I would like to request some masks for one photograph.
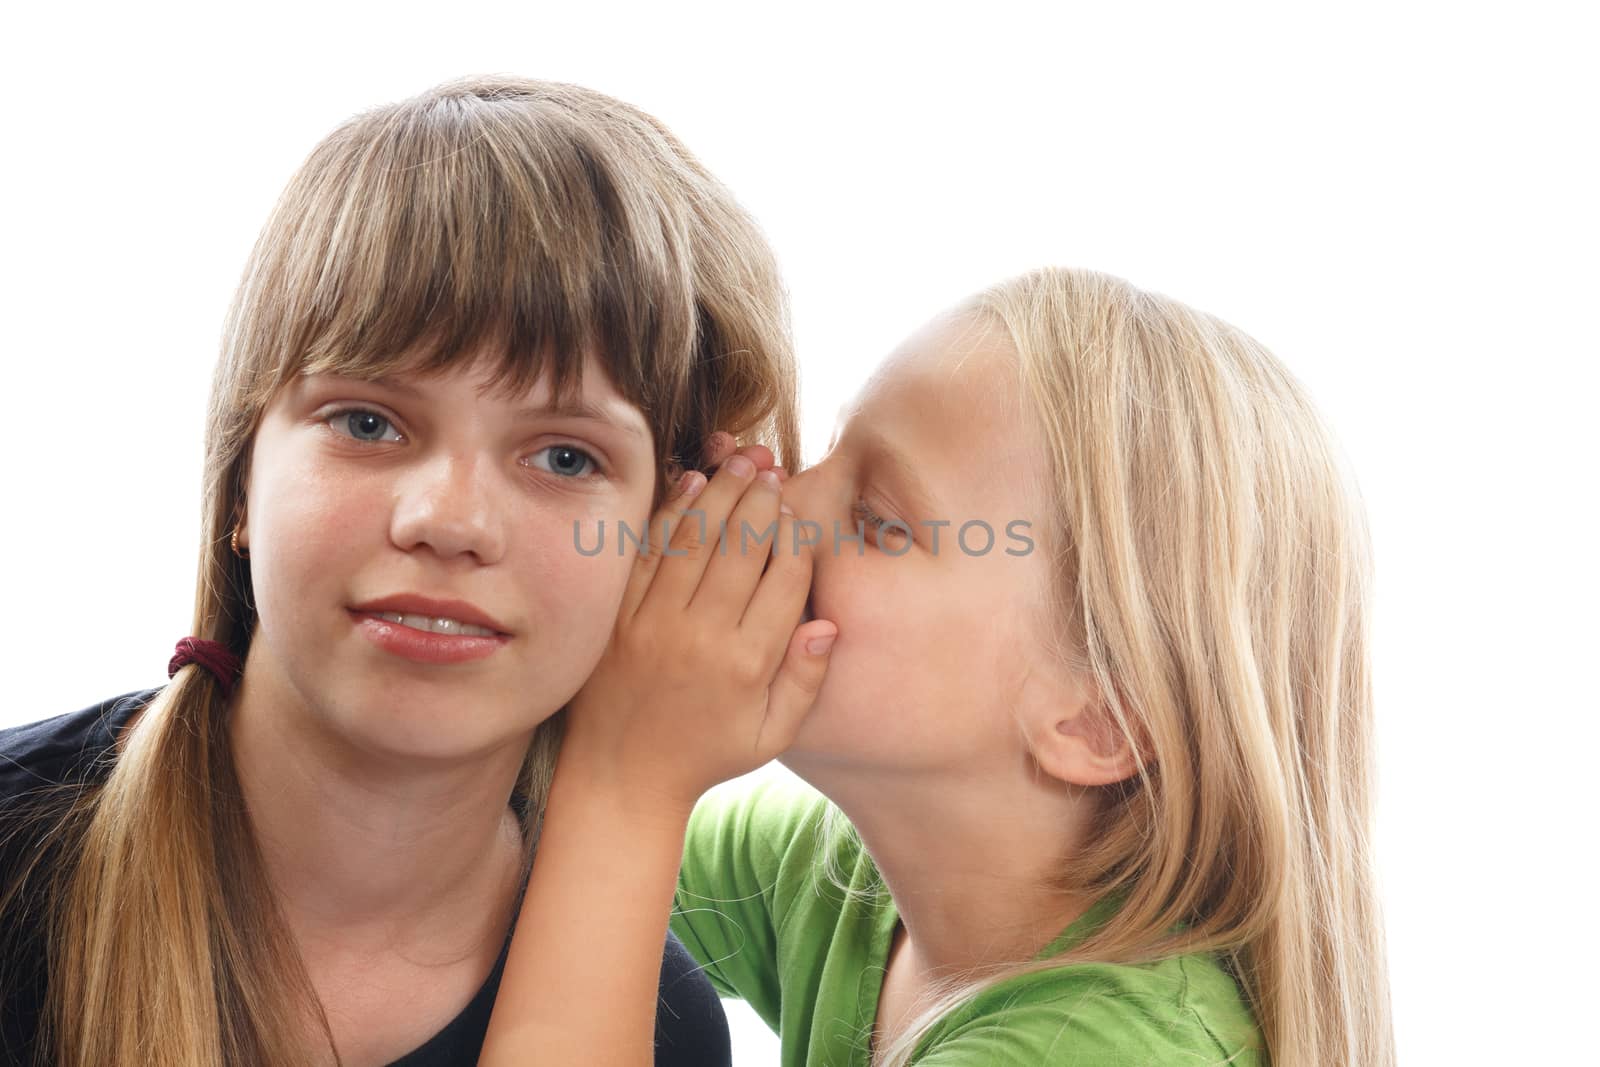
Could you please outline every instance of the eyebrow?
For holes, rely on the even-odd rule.
[[[618,418],[610,411],[582,400],[573,402],[521,408],[514,414],[518,420],[531,419],[552,415],[590,420],[608,424],[634,437],[643,439],[646,433],[635,420]]]
[[[641,440],[646,437],[646,430],[635,420],[619,417],[606,408],[580,398],[569,402],[551,402],[541,406],[525,406],[514,412],[514,418],[520,421],[555,416],[575,418],[598,422],[615,427],[621,431]],[[378,376],[365,381],[414,398],[421,396],[421,390],[397,378],[386,376]]]

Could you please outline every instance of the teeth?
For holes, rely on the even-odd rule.
[[[380,612],[375,615],[387,621],[423,631],[460,636],[495,636],[496,631],[445,617],[430,617],[421,615],[390,612]]]

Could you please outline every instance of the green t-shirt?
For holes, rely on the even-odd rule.
[[[825,842],[819,830],[830,802],[807,787],[782,781],[714,790],[703,799],[691,818],[671,926],[722,995],[742,998],[780,1035],[782,1067],[867,1067],[868,1042],[898,915],[857,838]],[[1234,1064],[1238,1067],[1264,1067],[1267,1061],[1253,1017],[1235,980],[1210,956],[1195,954],[1145,965],[1073,964],[1000,983],[940,1020],[919,1045],[912,1061],[920,1067],[1004,1067]],[[1114,902],[1102,899],[1040,954],[1047,957],[1076,941],[1114,910]],[[840,891],[823,871],[829,858],[851,892]]]

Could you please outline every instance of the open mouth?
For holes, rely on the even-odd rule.
[[[371,612],[366,614],[419,631],[452,636],[471,637],[496,637],[505,635],[491,628],[474,625],[449,617],[393,612]]]
[[[360,633],[380,649],[401,658],[425,664],[460,664],[488,657],[512,640],[508,635],[493,630],[486,636],[476,624],[460,625],[461,620],[436,616],[411,616],[404,613],[350,611],[350,615]]]
[[[449,637],[476,638],[502,638],[510,636],[503,625],[485,611],[467,600],[430,597],[415,593],[401,592],[349,606],[352,613],[417,631]]]

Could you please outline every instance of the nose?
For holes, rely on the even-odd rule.
[[[802,527],[803,534],[812,544],[812,568],[811,589],[802,611],[801,622],[809,622],[816,618],[819,584],[826,587],[836,553],[833,549],[834,525],[833,519],[840,514],[841,480],[825,463],[807,469],[786,479],[783,484],[782,495],[785,504],[793,510],[796,520],[809,525]]]
[[[508,537],[504,517],[497,502],[510,488],[495,489],[490,462],[480,457],[440,451],[411,466],[399,481],[391,523],[391,540],[400,548],[410,552],[426,546],[443,560],[471,554],[482,565],[496,562],[503,558]]]
[[[792,509],[797,519],[816,519],[814,513],[818,467],[812,466],[798,473],[789,475],[782,483],[781,494],[783,503]]]
[[[817,465],[789,477],[782,484],[782,498],[785,504],[792,509],[796,520],[814,525],[809,527],[808,536],[814,540],[813,551],[816,562],[820,563],[832,533],[828,516],[838,514],[837,510],[829,507],[829,476],[823,465]]]

